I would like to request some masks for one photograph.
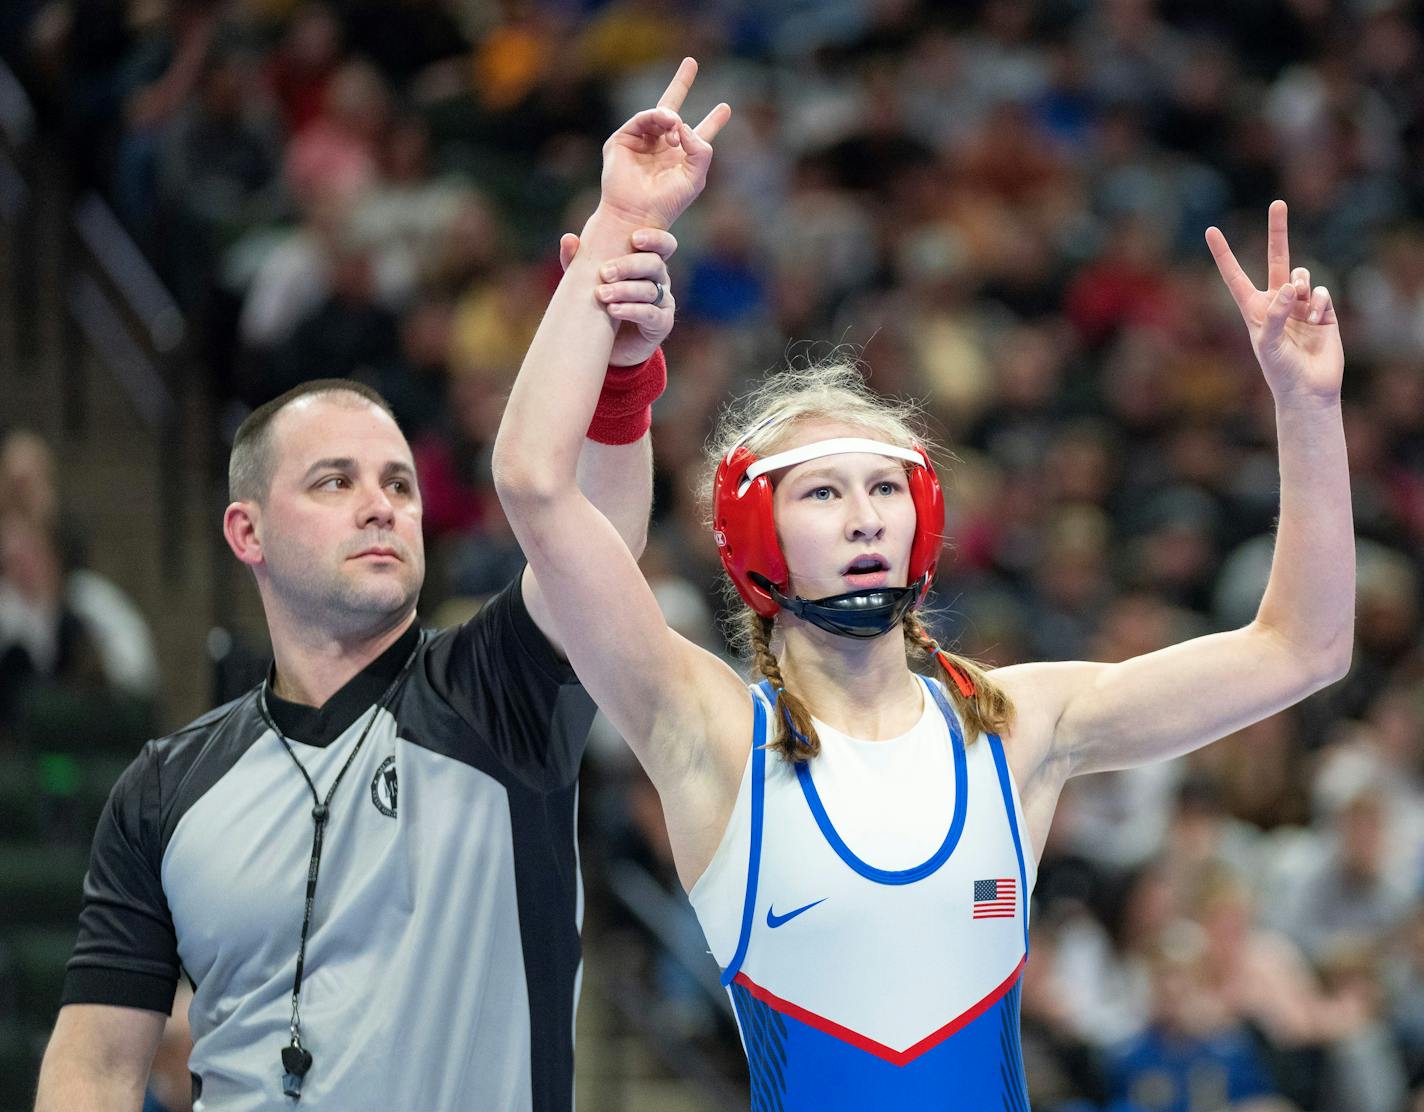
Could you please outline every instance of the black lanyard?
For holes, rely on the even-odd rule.
[[[376,719],[387,704],[415,657],[414,649],[398,674],[374,706],[363,730],[323,800],[319,795],[311,778],[272,716],[267,704],[267,683],[263,688],[260,700],[261,713],[267,725],[273,730],[300,772],[310,792],[314,805],[311,812],[314,824],[313,841],[308,870],[303,920],[293,986],[289,1044],[281,1048],[283,1094],[294,1099],[300,1099],[302,1083],[313,1062],[312,1053],[302,1044],[299,1004],[305,960],[305,950],[313,917],[314,903],[325,827],[330,815],[330,805],[339,785],[360,751]]]

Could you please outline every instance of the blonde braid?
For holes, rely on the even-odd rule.
[[[793,762],[808,760],[820,753],[820,743],[808,711],[801,700],[786,690],[777,659],[770,649],[774,619],[763,617],[748,609],[745,613],[749,639],[757,672],[770,682],[777,694],[773,711],[775,735],[772,745],[786,760]]]
[[[988,672],[969,659],[943,650],[927,631],[917,614],[911,612],[904,618],[903,631],[907,646],[922,653],[945,673],[949,680],[947,687],[970,737],[977,733],[1001,734],[1011,726],[1014,713],[1013,705],[1001,688],[990,679]],[[955,669],[971,684],[972,693],[965,695],[955,674]]]

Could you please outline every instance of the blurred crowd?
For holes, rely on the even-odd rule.
[[[63,513],[58,493],[55,458],[44,438],[24,429],[0,435],[0,759],[24,750],[46,749],[53,735],[82,721],[89,733],[83,747],[100,752],[108,746],[131,748],[134,738],[153,728],[160,682],[156,648],[148,622],[131,598],[116,583],[87,566],[82,526]],[[52,826],[48,835],[62,839],[87,838],[88,832]]]
[[[624,117],[651,103],[684,53],[702,62],[692,117],[722,98],[734,105],[706,194],[678,227],[670,389],[655,411],[657,502],[646,566],[677,625],[716,646],[717,565],[693,494],[718,404],[770,367],[835,353],[862,360],[877,389],[916,397],[949,451],[950,550],[942,562],[930,624],[979,660],[1120,659],[1251,620],[1269,567],[1277,489],[1272,402],[1201,237],[1215,223],[1262,282],[1266,204],[1288,200],[1293,253],[1337,299],[1347,352],[1346,415],[1359,543],[1358,643],[1349,677],[1306,703],[1175,763],[1071,781],[1040,868],[1023,1024],[1035,1109],[1388,1111],[1424,1106],[1424,679],[1419,613],[1424,531],[1424,5],[1398,0],[991,0],[954,5],[918,0],[612,0],[9,0],[0,16],[0,42],[81,181],[100,189],[196,323],[211,392],[229,430],[246,410],[306,378],[354,375],[386,393],[416,448],[432,562],[425,611],[496,590],[520,563],[489,482],[489,451],[506,391],[558,274],[558,233],[577,229],[595,204],[601,142]],[[594,855],[627,856],[675,889],[654,798],[615,743],[595,747]],[[688,978],[667,977],[668,1011],[700,1038],[732,1037]],[[10,640],[4,606],[30,565],[8,532],[0,581],[0,652]]]

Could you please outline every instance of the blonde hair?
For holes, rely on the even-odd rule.
[[[705,520],[710,529],[712,480],[721,458],[739,441],[759,457],[771,454],[797,426],[813,421],[831,421],[865,430],[875,438],[902,447],[922,446],[934,460],[945,456],[926,435],[920,409],[913,402],[881,396],[870,389],[858,365],[840,358],[788,369],[765,378],[755,389],[726,406],[708,448],[708,461],[700,491]],[[772,643],[777,618],[760,616],[743,603],[730,579],[724,576],[723,590],[734,617],[728,624],[729,639],[735,648],[751,656],[756,673],[770,682],[775,694],[773,747],[789,762],[809,760],[820,752],[820,743],[809,709],[797,695],[787,689]],[[939,648],[916,613],[911,611],[901,622],[909,663],[937,665],[946,673],[948,692],[971,739],[976,733],[1000,733],[1012,723],[1014,706],[978,663]],[[972,690],[966,695],[959,681],[966,679]]]

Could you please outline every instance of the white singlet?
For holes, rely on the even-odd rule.
[[[689,895],[734,1003],[751,1077],[753,1109],[1000,1109],[1029,1112],[1018,1033],[1020,980],[1027,955],[1027,903],[1035,877],[1020,803],[997,735],[977,736],[967,745],[958,718],[939,684],[924,679],[925,709],[918,723],[900,738],[863,742],[816,722],[823,749],[813,761],[792,764],[766,749],[774,697],[768,683],[753,687],[756,734],[731,819],[712,861]]]

